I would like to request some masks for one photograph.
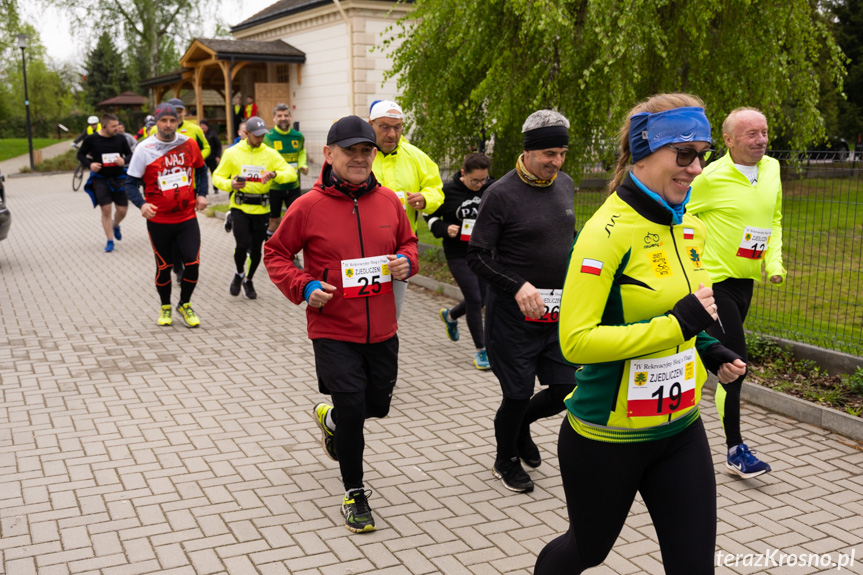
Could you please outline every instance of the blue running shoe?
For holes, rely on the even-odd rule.
[[[762,475],[771,471],[771,467],[766,463],[761,461],[753,455],[757,452],[750,451],[747,444],[743,443],[736,446],[732,452],[727,455],[726,467],[740,476],[745,479],[752,478]]]
[[[450,321],[447,319],[449,311],[449,308],[442,308],[439,313],[439,316],[446,326],[447,335],[450,340],[454,342],[458,341],[460,336],[459,335],[458,324],[457,320],[455,321]]]
[[[108,240],[106,245],[104,249],[105,252],[108,253],[112,252],[114,249],[114,244],[113,240]]]
[[[476,352],[474,362],[475,367],[479,370],[490,370],[490,364],[487,355],[487,351],[484,349]]]
[[[122,238],[121,229],[119,225],[115,225],[117,226],[113,226],[113,234],[115,239],[119,241],[123,239]]]

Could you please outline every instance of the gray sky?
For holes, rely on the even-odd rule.
[[[40,38],[51,59],[68,61],[83,65],[87,53],[98,36],[98,32],[86,36],[74,35],[67,17],[63,12],[55,8],[44,9],[33,2],[21,2],[23,20],[38,23],[36,27],[40,32]],[[222,20],[230,26],[242,21],[277,1],[278,0],[222,0],[220,12]],[[214,22],[207,25],[207,30],[211,32],[216,27]]]

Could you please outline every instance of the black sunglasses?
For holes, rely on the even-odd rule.
[[[708,156],[714,150],[710,149],[699,152],[691,148],[680,147],[668,144],[667,147],[676,151],[676,162],[679,167],[688,167],[695,159],[697,157],[702,168],[706,166]]]

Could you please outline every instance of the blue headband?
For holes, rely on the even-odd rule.
[[[681,107],[657,113],[644,112],[633,115],[630,119],[630,128],[629,133],[630,149],[633,163],[645,158],[663,146],[673,143],[701,141],[712,142],[710,125],[702,107]]]

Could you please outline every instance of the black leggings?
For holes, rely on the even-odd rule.
[[[565,410],[564,399],[574,389],[575,385],[557,384],[546,387],[529,399],[513,399],[504,397],[494,419],[495,434],[497,446],[497,460],[504,460],[511,459],[517,456],[531,440],[530,435],[530,425],[539,419],[555,415]]]
[[[188,303],[195,288],[199,277],[200,231],[197,218],[193,218],[179,223],[155,223],[147,220],[147,227],[156,260],[157,269],[155,281],[162,305],[171,305],[171,272],[174,253],[180,257],[185,266],[181,286],[180,304]]]
[[[716,530],[716,485],[708,441],[700,418],[683,431],[666,439],[637,443],[607,443],[591,440],[578,435],[565,417],[559,435],[558,454],[570,524],[569,531],[546,545],[537,558],[534,575],[578,574],[604,561],[619,535],[636,494],[640,492],[652,519],[659,541],[665,573],[671,575],[705,575],[714,573]]]
[[[232,227],[236,245],[234,257],[237,273],[243,275],[247,254],[249,255],[250,263],[247,279],[251,280],[262,259],[262,245],[266,239],[269,220],[269,214],[248,214],[237,208],[231,208]]]
[[[713,285],[714,296],[722,326],[717,322],[707,329],[708,334],[719,340],[723,345],[739,355],[748,363],[747,349],[743,325],[749,310],[754,288],[754,280],[730,278]],[[743,443],[740,427],[740,397],[744,374],[731,383],[721,384],[716,393],[715,400],[725,433],[728,449]]]
[[[465,258],[453,258],[447,260],[450,271],[462,292],[464,299],[449,311],[451,318],[455,320],[462,316],[466,315],[466,320],[476,349],[485,349],[482,315],[482,308],[484,304],[486,287],[483,281],[471,271]]]

